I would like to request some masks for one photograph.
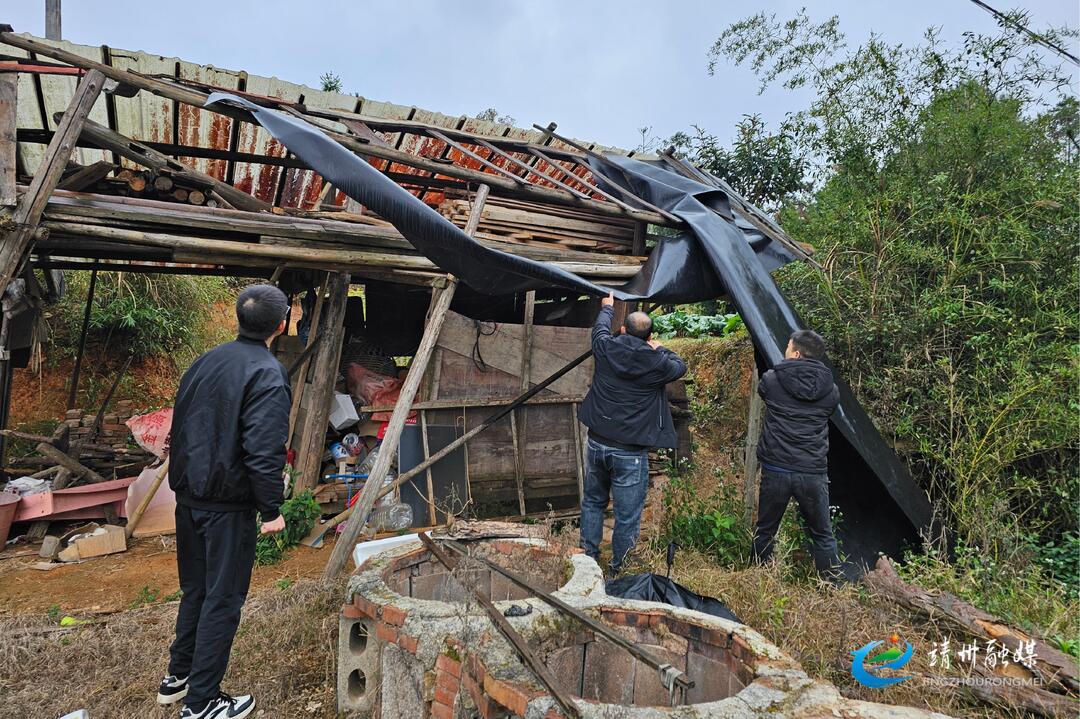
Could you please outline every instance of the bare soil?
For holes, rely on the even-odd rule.
[[[81,612],[112,612],[145,604],[150,597],[156,597],[148,603],[159,602],[179,589],[176,566],[174,537],[169,536],[134,539],[126,552],[100,557],[46,571],[35,570],[31,566],[39,560],[35,555],[5,559],[26,550],[26,545],[16,545],[0,553],[0,616],[41,615],[55,605],[62,613],[77,615]],[[283,561],[275,565],[256,567],[252,579],[252,594],[269,589],[277,589],[282,580],[295,582],[320,576],[332,550],[332,542],[319,549],[299,546],[291,550]]]

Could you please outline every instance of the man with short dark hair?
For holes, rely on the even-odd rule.
[[[620,572],[624,561],[637,540],[648,480],[648,450],[653,447],[675,448],[677,440],[664,386],[683,376],[687,367],[680,357],[651,338],[652,320],[645,312],[635,312],[628,315],[618,336],[611,333],[614,299],[610,295],[604,299],[593,329],[594,375],[592,385],[581,406],[579,420],[589,428],[580,524],[581,546],[589,556],[598,561],[603,529],[603,515],[611,496],[614,506],[615,525],[612,537],[612,559],[608,569],[613,576]]]
[[[757,452],[761,467],[758,514],[753,544],[754,558],[761,563],[767,561],[772,554],[775,535],[790,499],[794,498],[812,541],[815,567],[822,576],[832,579],[839,577],[839,561],[830,519],[828,485],[829,419],[839,403],[839,393],[830,370],[822,361],[825,356],[825,342],[816,332],[800,329],[790,336],[783,360],[761,376],[758,391],[766,405],[764,425]]]
[[[169,483],[176,495],[176,552],[182,596],[176,622],[176,637],[171,647],[168,673],[160,685],[157,699],[162,705],[184,700],[181,719],[244,719],[256,706],[252,696],[231,697],[219,691],[249,585],[255,556],[256,533],[276,533],[286,528],[279,509],[283,501],[283,476],[291,400],[290,384],[286,371],[269,351],[270,341],[284,331],[288,302],[279,288],[254,284],[241,292],[236,303],[239,337],[200,356],[183,375],[174,407],[170,451]],[[259,530],[256,525],[256,511],[262,523]]]

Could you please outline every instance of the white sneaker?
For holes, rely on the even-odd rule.
[[[233,698],[222,692],[218,698],[209,702],[200,712],[195,712],[190,706],[184,706],[180,716],[181,719],[243,719],[251,714],[255,707],[255,701],[251,696],[245,695]]]
[[[168,705],[176,703],[185,697],[188,693],[188,677],[179,677],[172,675],[166,675],[160,683],[157,698],[157,703],[161,705]]]

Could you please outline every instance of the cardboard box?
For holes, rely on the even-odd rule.
[[[79,561],[93,557],[126,551],[126,540],[124,527],[107,524],[100,528],[106,531],[78,539],[61,552],[58,558],[62,561]]]
[[[347,427],[354,425],[359,419],[352,397],[350,395],[341,393],[335,393],[331,403],[331,409],[329,417],[329,422],[335,430],[341,430]]]

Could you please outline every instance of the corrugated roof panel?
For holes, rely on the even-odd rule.
[[[285,186],[281,201],[282,206],[314,210],[323,185],[323,179],[312,171],[294,169],[287,170]],[[309,90],[305,95],[304,103],[308,106],[329,109],[343,110],[350,112],[354,111],[359,101],[358,97],[318,90]],[[328,125],[341,132],[347,132],[347,128],[339,123],[333,122]],[[325,121],[319,124],[327,125]]]
[[[234,175],[234,185],[266,202],[274,203],[278,182],[283,168],[271,165],[237,162]],[[279,157],[286,156],[286,149],[259,126],[249,123],[241,123],[237,150],[242,152]],[[307,88],[275,78],[267,78],[256,76],[248,76],[247,92],[293,102],[298,101]]]
[[[233,123],[233,118],[179,103],[177,123],[178,144],[223,150],[228,150]],[[238,89],[243,73],[179,61],[179,75],[181,79],[204,83],[230,90]],[[221,180],[226,179],[227,160],[181,157],[180,161],[192,168]]]
[[[174,143],[173,123],[174,101],[147,92],[139,92],[134,98],[115,96],[114,101],[116,116],[115,130],[119,133],[137,140],[167,143]],[[138,52],[110,49],[111,63],[114,67],[146,74],[174,76],[178,60]],[[134,169],[141,169],[139,165],[123,159],[123,166]]]
[[[57,125],[54,115],[65,111],[70,103],[78,83],[79,79],[70,75],[55,75],[39,74],[45,111],[45,126],[51,130],[55,130]],[[68,42],[49,42],[49,44],[98,62],[102,61],[102,52],[100,47],[78,45]],[[74,161],[85,165],[109,158],[109,154],[99,150],[76,148],[72,155]],[[90,120],[107,125],[106,97],[102,93],[89,114]]]
[[[40,129],[45,127],[38,106],[34,81],[34,76],[26,73],[19,73],[18,78],[16,108],[17,128]],[[44,155],[45,145],[24,142],[18,144],[18,151],[21,162],[28,173],[33,174],[37,169]],[[28,57],[27,53],[21,49],[1,44],[5,54],[20,57]]]

